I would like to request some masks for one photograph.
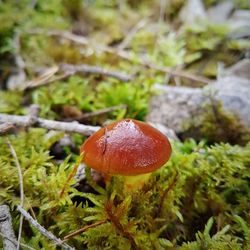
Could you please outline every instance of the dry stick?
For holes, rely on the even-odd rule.
[[[116,71],[112,71],[105,69],[101,67],[84,64],[77,65],[67,64],[61,64],[60,71],[63,71],[62,75],[56,76],[51,75],[50,77],[42,79],[37,78],[32,80],[28,82],[23,86],[22,90],[31,89],[46,85],[53,82],[67,78],[76,73],[90,73],[104,75],[115,78],[119,80],[127,82],[128,81],[132,80],[134,77],[131,75],[126,75],[120,72]]]
[[[56,36],[61,37],[67,40],[69,40],[76,43],[80,44],[85,45],[89,44],[89,40],[83,36],[76,35],[70,32],[65,31],[53,30],[52,30],[34,29],[33,30],[29,30],[27,33],[32,35],[41,34],[49,36]]]
[[[177,76],[191,80],[201,82],[208,84],[212,82],[211,80],[205,77],[200,76],[192,74],[182,70],[173,70],[172,68],[157,66],[150,62],[147,62],[144,58],[140,57],[139,58],[139,64],[150,68],[161,72],[170,74],[173,76]],[[48,31],[42,30],[36,29],[38,30],[33,30],[28,32],[28,34],[45,34],[45,35],[62,37],[63,38],[79,44],[88,46],[93,42],[91,41],[85,37],[73,34],[68,32],[56,31]],[[134,55],[126,51],[122,50],[118,50],[107,46],[101,45],[95,45],[95,49],[98,50],[109,53],[114,54],[120,57],[129,61],[133,61],[134,59]]]
[[[5,122],[7,123],[0,124],[0,135],[3,135],[7,133],[14,128],[13,124],[11,123]]]
[[[84,155],[83,152],[78,159],[72,170],[67,179],[60,193],[59,197],[62,198],[64,194],[66,187],[72,179],[73,179],[77,172],[77,170],[83,159]]]
[[[166,11],[167,1],[165,0],[160,0],[160,9],[159,18],[159,22],[164,22],[164,15]]]
[[[94,66],[85,64],[81,64],[77,65],[63,63],[61,64],[60,65],[60,70],[63,71],[74,73],[80,73],[78,72],[87,73],[91,73],[104,75],[115,78],[122,81],[129,81],[133,79],[134,77],[131,75],[127,75],[117,71],[112,71],[98,66]]]
[[[16,248],[16,244],[15,244],[10,240],[8,239],[14,239],[16,242],[16,238],[12,227],[12,221],[11,216],[9,211],[9,207],[6,205],[1,205],[0,208],[0,233],[4,234],[3,239],[3,249],[6,250],[12,250]]]
[[[62,80],[66,78],[67,78],[73,74],[71,73],[65,73],[67,72],[63,73],[62,75],[56,76],[52,78],[52,77],[48,79],[41,81],[40,83],[32,84],[25,86],[24,86],[23,90],[36,88],[42,86],[47,85],[56,81]]]
[[[29,209],[33,218],[36,220],[36,216],[34,211],[30,203],[28,198],[26,196],[25,199],[28,204],[29,208]]]
[[[86,227],[80,228],[80,229],[73,232],[64,237],[64,241],[69,239],[70,238],[71,238],[84,232],[89,229],[97,226],[102,224],[106,222],[108,220],[102,220],[97,222],[96,222],[90,225],[84,226]]]
[[[118,50],[124,50],[129,44],[138,31],[144,27],[148,22],[148,20],[147,19],[143,19],[139,21],[130,31],[125,38],[117,47]]]
[[[53,67],[46,68],[42,74],[32,80],[29,81],[23,84],[23,90],[36,87],[39,86],[44,85],[44,81],[46,83],[48,81],[58,72],[59,68],[58,66],[51,66]]]
[[[105,108],[90,112],[86,113],[76,117],[73,119],[67,119],[67,121],[70,121],[75,120],[80,121],[87,118],[100,115],[110,112],[121,109],[127,109],[127,105],[123,105],[124,104],[120,105],[114,106],[106,108]]]
[[[9,140],[10,139],[7,139],[7,143],[10,150],[11,154],[14,159],[14,161],[18,171],[19,182],[20,190],[20,206],[23,206],[24,202],[24,197],[23,180],[22,169],[17,156],[16,152],[14,148]],[[17,244],[17,250],[20,248],[20,244],[22,231],[23,217],[21,214],[20,219],[19,230]]]
[[[162,215],[162,211],[164,203],[165,199],[166,201],[167,195],[168,195],[170,191],[172,191],[178,179],[178,172],[176,172],[172,180],[166,189],[161,196],[160,203],[157,211],[157,215],[160,216]]]
[[[4,234],[0,232],[0,237],[1,235],[4,239],[5,238],[11,242],[16,246],[17,244],[17,240],[12,238],[10,238]],[[25,244],[21,243],[20,244],[21,246],[28,249],[32,250],[36,250],[35,249]],[[8,248],[4,248],[4,250],[6,249]],[[11,250],[13,250],[13,248],[11,248]],[[17,247],[14,248],[15,250],[16,248]]]
[[[177,76],[191,80],[201,82],[208,84],[212,82],[211,80],[205,77],[192,74],[182,70],[174,70],[171,68],[166,67],[158,66],[148,61],[141,57],[140,56],[138,63],[143,66],[156,70],[161,72],[170,74],[173,76]],[[123,51],[117,51],[111,48],[109,49],[107,49],[106,52],[116,54],[122,58],[127,60],[132,61],[134,60],[134,56],[127,52]]]
[[[123,225],[120,223],[119,218],[118,219],[116,215],[112,210],[112,202],[110,201],[108,201],[105,207],[106,213],[108,216],[108,218],[112,224],[113,224],[117,231],[118,232],[123,236],[127,238],[130,242],[131,244],[131,248],[135,250],[138,249],[137,246],[137,245],[131,233],[125,229]]]
[[[146,61],[145,61],[140,64],[143,64],[145,66],[155,70],[170,74],[173,76],[177,76],[191,80],[199,82],[202,82],[208,84],[212,83],[212,81],[211,80],[207,78],[202,76],[194,75],[185,71],[179,70],[174,70],[170,68],[159,66],[158,66]]]
[[[65,243],[60,239],[58,238],[50,232],[48,231],[35,220],[33,219],[29,213],[20,206],[18,204],[17,209],[25,218],[27,220],[43,235],[54,242],[56,245],[68,250],[74,250],[76,249],[72,247]]]
[[[35,127],[39,127],[51,130],[58,130],[66,132],[70,132],[79,133],[88,136],[100,129],[100,127],[98,126],[93,126],[83,125],[76,122],[63,122],[50,120],[39,118],[37,118],[35,122],[31,124],[30,121],[30,116],[26,115],[26,116],[11,115],[3,114],[0,113],[0,123],[4,123],[8,122],[16,125],[24,127],[28,127],[32,126]]]

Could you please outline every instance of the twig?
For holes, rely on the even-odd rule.
[[[59,197],[62,198],[64,194],[66,188],[70,181],[73,179],[77,172],[77,170],[82,161],[84,157],[84,156],[83,152],[78,159],[72,170],[67,179],[60,193]]]
[[[173,70],[172,68],[166,67],[158,66],[146,60],[141,56],[138,61],[139,64],[144,66],[161,72],[170,74],[173,76],[177,76],[191,80],[201,82],[206,84],[210,84],[212,81],[209,79],[205,77],[196,75],[182,70]],[[134,55],[131,54],[131,53],[123,51],[117,51],[111,48],[104,51],[115,54],[122,58],[127,60],[129,61],[133,61],[134,59]]]
[[[41,86],[45,84],[58,72],[59,68],[58,66],[52,66],[54,67],[47,68],[41,75],[34,79],[29,81],[29,82],[24,83],[22,87],[24,88],[21,90],[30,89],[36,87]]]
[[[139,21],[130,31],[125,38],[117,47],[118,50],[124,50],[129,44],[137,32],[145,26],[148,22],[148,20],[147,19],[143,19]]]
[[[69,118],[65,120],[70,121],[75,120],[80,122],[81,121],[85,119],[90,117],[97,116],[107,113],[117,110],[122,109],[126,109],[127,107],[127,105],[116,105],[118,106],[114,106],[106,108],[101,109],[91,112],[86,113],[76,117],[73,119]]]
[[[10,139],[7,139],[7,143],[10,150],[11,154],[14,159],[14,161],[18,171],[19,182],[20,190],[20,206],[22,206],[23,208],[24,202],[24,197],[23,180],[22,169],[17,156],[16,152],[14,148],[9,140]],[[19,230],[17,244],[17,250],[19,250],[20,246],[21,237],[22,231],[23,217],[21,214],[20,219]]]
[[[160,0],[160,9],[159,18],[159,22],[164,22],[164,16],[166,11],[167,1],[165,0]]]
[[[120,57],[129,61],[134,61],[134,56],[133,54],[123,50],[119,50],[103,45],[96,44],[92,45],[94,43],[85,37],[76,35],[71,33],[59,31],[32,30],[27,33],[32,34],[43,34],[51,36],[58,36],[72,41],[79,44],[89,46],[94,47],[95,50],[98,51],[114,54]],[[139,57],[138,63],[141,65],[145,66],[158,71],[163,72],[184,78],[195,81],[201,82],[207,84],[213,82],[209,79],[205,77],[199,76],[182,70],[174,70],[171,68],[158,66],[153,64],[153,63],[145,61],[144,57]]]
[[[182,70],[174,70],[170,68],[159,66],[158,66],[146,61],[140,63],[143,64],[145,66],[155,70],[170,74],[173,76],[177,76],[191,80],[199,82],[202,82],[208,84],[212,83],[213,82],[209,79],[205,77],[196,75],[193,74]]]
[[[115,78],[122,81],[129,81],[133,79],[133,75],[127,75],[117,71],[112,71],[105,69],[101,67],[84,64],[77,65],[69,64],[61,64],[59,67],[57,66],[52,67],[47,69],[46,70],[42,75],[30,81],[23,84],[22,89],[22,90],[31,89],[46,85],[53,82],[67,78],[72,75],[76,73],[88,73],[99,74]],[[62,75],[54,76],[56,74],[58,70],[62,71]],[[30,67],[29,65],[26,67]]]
[[[50,232],[48,231],[35,220],[31,217],[31,215],[20,206],[18,204],[17,209],[25,218],[27,220],[43,235],[47,238],[53,241],[56,245],[68,250],[73,250],[76,249],[72,247],[67,244],[60,239],[58,238]]]
[[[41,34],[49,36],[56,36],[61,37],[65,39],[79,44],[86,45],[89,43],[89,40],[83,36],[76,35],[70,32],[57,30],[52,30],[36,29],[32,29],[34,30],[30,30],[26,32],[31,35]]]
[[[114,210],[112,209],[113,203],[110,201],[108,201],[105,206],[106,213],[108,216],[108,218],[110,221],[114,226],[117,231],[118,232],[123,236],[127,238],[130,241],[131,245],[131,249],[135,249],[134,250],[138,249],[137,246],[137,245],[132,234],[128,231],[127,232],[126,227],[121,224],[119,218],[117,218],[116,213],[112,211]]]
[[[45,80],[39,84],[27,86],[25,89],[31,89],[46,85],[47,85],[54,82],[65,79],[71,76],[73,74],[71,73],[64,73],[61,75],[56,76],[52,78],[50,78]]]
[[[14,73],[10,75],[7,81],[7,85],[8,89],[16,89],[24,82],[26,78],[25,67],[26,66],[24,61],[21,55],[20,48],[20,32],[19,31],[15,32],[14,38],[12,41],[12,45],[14,49],[14,57],[16,68]]]
[[[0,208],[0,233],[3,234],[4,234],[3,239],[3,249],[6,250],[12,250],[16,248],[16,244],[15,244],[9,239],[14,239],[16,242],[16,238],[12,227],[12,221],[11,216],[9,211],[9,207],[6,205],[1,205]]]
[[[11,123],[5,122],[7,123],[0,124],[0,135],[3,135],[7,133],[14,128],[14,125]]]
[[[164,191],[162,195],[161,194],[160,203],[157,211],[157,215],[160,216],[162,215],[162,212],[165,199],[166,201],[167,195],[168,195],[170,191],[172,191],[178,179],[178,173],[177,171],[174,175],[173,179],[171,181],[168,186]]]
[[[69,239],[70,238],[71,238],[84,232],[89,229],[97,226],[102,224],[106,222],[108,220],[103,220],[96,222],[90,225],[87,225],[82,228],[79,229],[69,234],[64,237],[64,241]]]
[[[129,75],[116,71],[111,71],[104,68],[97,66],[95,66],[84,64],[77,65],[67,64],[64,63],[60,65],[60,70],[73,73],[81,72],[84,73],[91,73],[104,75],[115,78],[122,81],[129,81],[133,79],[133,76]]]
[[[14,53],[15,61],[15,62],[19,70],[24,70],[25,66],[25,63],[20,53],[20,34],[21,33],[17,32],[16,33],[13,40],[13,44],[12,44],[15,50],[15,55]]]
[[[29,197],[28,199],[25,195],[25,199],[28,204],[28,207],[31,213],[32,217],[36,220],[36,216],[34,211],[29,201]]]
[[[88,136],[97,131],[100,127],[98,126],[92,126],[80,124],[76,122],[63,122],[50,120],[39,118],[37,118],[35,123],[31,124],[30,123],[30,117],[29,115],[23,116],[13,115],[1,114],[0,112],[0,124],[8,122],[19,126],[26,127],[39,127],[51,130],[58,130],[66,132],[80,133],[80,134]]]
[[[16,247],[17,244],[17,240],[16,240],[12,238],[7,237],[6,235],[0,232],[0,236],[3,236],[1,237],[6,238],[14,244],[15,244]],[[25,244],[21,243],[20,244],[21,246],[28,249],[32,250],[36,250],[35,249]]]

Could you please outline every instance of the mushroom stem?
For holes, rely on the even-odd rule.
[[[142,188],[144,185],[149,179],[151,175],[151,173],[145,173],[147,174],[143,174],[134,176],[124,176],[124,187],[125,191],[130,192],[132,192]]]

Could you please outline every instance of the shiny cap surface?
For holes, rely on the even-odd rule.
[[[117,122],[114,122],[99,130],[87,139],[81,147],[81,153],[84,152],[84,163],[88,166],[98,171],[111,175],[137,175],[151,172],[159,168],[167,162],[171,154],[171,146],[166,136],[156,129],[146,123],[132,119],[125,119]]]

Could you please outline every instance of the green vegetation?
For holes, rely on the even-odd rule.
[[[68,183],[66,181],[75,164],[70,155],[62,164],[58,164],[50,155],[49,150],[52,144],[62,136],[60,132],[49,138],[44,129],[31,129],[27,132],[23,131],[16,136],[8,136],[18,155],[24,176],[25,209],[34,212],[40,223],[60,237],[64,236],[84,226],[99,223],[81,234],[68,240],[68,243],[78,248],[96,249],[100,247],[104,249],[123,249],[128,248],[135,249],[135,245],[138,249],[201,249],[204,245],[211,249],[249,249],[249,229],[250,190],[249,185],[250,143],[244,147],[219,144],[207,148],[202,142],[198,144],[193,141],[173,144],[173,155],[170,162],[154,173],[143,189],[132,193],[124,193],[122,177],[113,177],[105,189],[94,184],[88,172],[86,185],[93,185],[95,193],[83,193],[74,188],[75,180],[73,179]],[[8,147],[1,138],[1,156],[0,160],[1,176],[0,201],[9,204],[13,207],[19,203],[19,191],[18,176],[14,162]],[[25,222],[23,233],[23,241],[37,248],[54,249],[53,245],[38,232]],[[14,219],[14,224],[17,230],[19,218],[18,213],[13,211]],[[78,205],[72,201],[80,197],[83,202]],[[66,183],[67,183],[63,196],[59,196]]]
[[[204,108],[204,113],[194,126],[199,127],[203,137],[199,142],[191,139],[180,142],[172,141],[173,154],[169,162],[151,175],[149,180],[142,189],[129,193],[124,192],[122,177],[115,176],[107,183],[96,183],[88,168],[80,190],[76,179],[67,180],[79,159],[79,148],[86,138],[78,133],[68,135],[73,146],[61,145],[59,156],[55,148],[66,134],[39,128],[16,128],[12,134],[0,136],[0,205],[5,204],[10,206],[14,229],[17,236],[20,216],[15,207],[20,203],[19,179],[16,166],[6,141],[10,141],[16,152],[22,169],[24,192],[24,207],[42,225],[58,237],[62,238],[79,229],[84,228],[83,232],[69,238],[66,242],[77,249],[128,249],[211,250],[250,249],[250,154],[249,131],[238,122],[236,117],[224,111],[220,103],[211,99]],[[76,120],[87,125],[103,125],[107,122],[129,117],[143,121],[148,113],[150,96],[156,94],[153,84],[167,81],[169,85],[204,86],[204,82],[196,82],[187,78],[167,76],[159,67],[166,67],[208,77],[213,80],[217,74],[217,63],[221,62],[228,66],[238,61],[249,49],[249,40],[230,37],[230,27],[205,21],[197,23],[191,27],[180,22],[179,13],[184,4],[185,0],[169,0],[164,8],[159,0],[89,1],[74,0],[28,1],[0,0],[0,113],[26,115],[30,106],[36,103],[40,109],[39,117],[62,121]],[[60,63],[95,65],[111,71],[121,72],[126,75],[132,75],[133,79],[127,82],[98,73],[93,74],[80,72],[68,75],[61,71]],[[60,249],[24,220],[21,242],[37,249]],[[55,65],[60,69],[50,78],[51,82],[29,88],[23,88],[28,81],[37,83],[42,74]],[[146,23],[132,35],[119,52],[119,45],[126,40],[133,28],[143,19]],[[249,9],[248,1],[236,0],[236,8]],[[14,75],[18,81],[13,89],[8,88],[9,80]],[[219,1],[205,0],[206,9]],[[27,80],[22,80],[18,74],[21,69],[25,74]],[[90,116],[96,111],[111,109],[98,115]],[[4,247],[0,236],[0,248]],[[20,56],[24,63],[20,65]]]

